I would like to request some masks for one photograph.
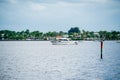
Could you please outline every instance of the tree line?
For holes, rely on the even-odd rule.
[[[49,40],[58,36],[67,37],[71,38],[73,40],[94,40],[104,38],[106,40],[120,40],[120,31],[97,31],[99,32],[89,31],[81,30],[77,27],[73,27],[69,29],[68,32],[59,31],[59,32],[54,31],[50,31],[45,33],[38,31],[32,31],[32,32],[28,29],[24,31],[18,31],[4,30],[0,30],[0,40]]]

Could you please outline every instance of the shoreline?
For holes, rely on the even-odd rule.
[[[0,42],[5,41],[52,41],[50,40],[0,40]],[[96,42],[96,39],[95,41],[93,40],[71,40],[74,41],[92,41]],[[107,41],[119,41],[117,40],[104,40]],[[99,40],[98,39],[98,41],[99,41]]]

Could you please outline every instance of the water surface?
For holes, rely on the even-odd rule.
[[[100,56],[100,42],[84,41],[80,42],[79,45],[53,45],[48,41],[1,41],[0,44],[0,80],[120,80],[120,43],[116,43],[115,41],[105,41],[104,43],[103,54],[103,58],[101,61]]]

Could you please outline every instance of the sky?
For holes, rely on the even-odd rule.
[[[83,30],[94,31],[98,31],[103,30],[110,31],[115,30],[120,31],[120,0],[0,0],[0,30],[6,30],[4,29],[19,31],[28,29],[31,31],[38,30],[43,32],[52,31],[67,31],[72,27],[79,27],[80,30],[85,29]]]

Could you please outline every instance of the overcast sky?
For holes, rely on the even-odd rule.
[[[0,0],[0,30],[6,29],[19,31],[29,29],[32,31],[34,30],[38,30],[43,32],[52,31],[66,31],[72,27],[79,27],[81,31],[82,29],[91,31],[108,30],[106,31],[116,30],[120,30],[120,0]]]

